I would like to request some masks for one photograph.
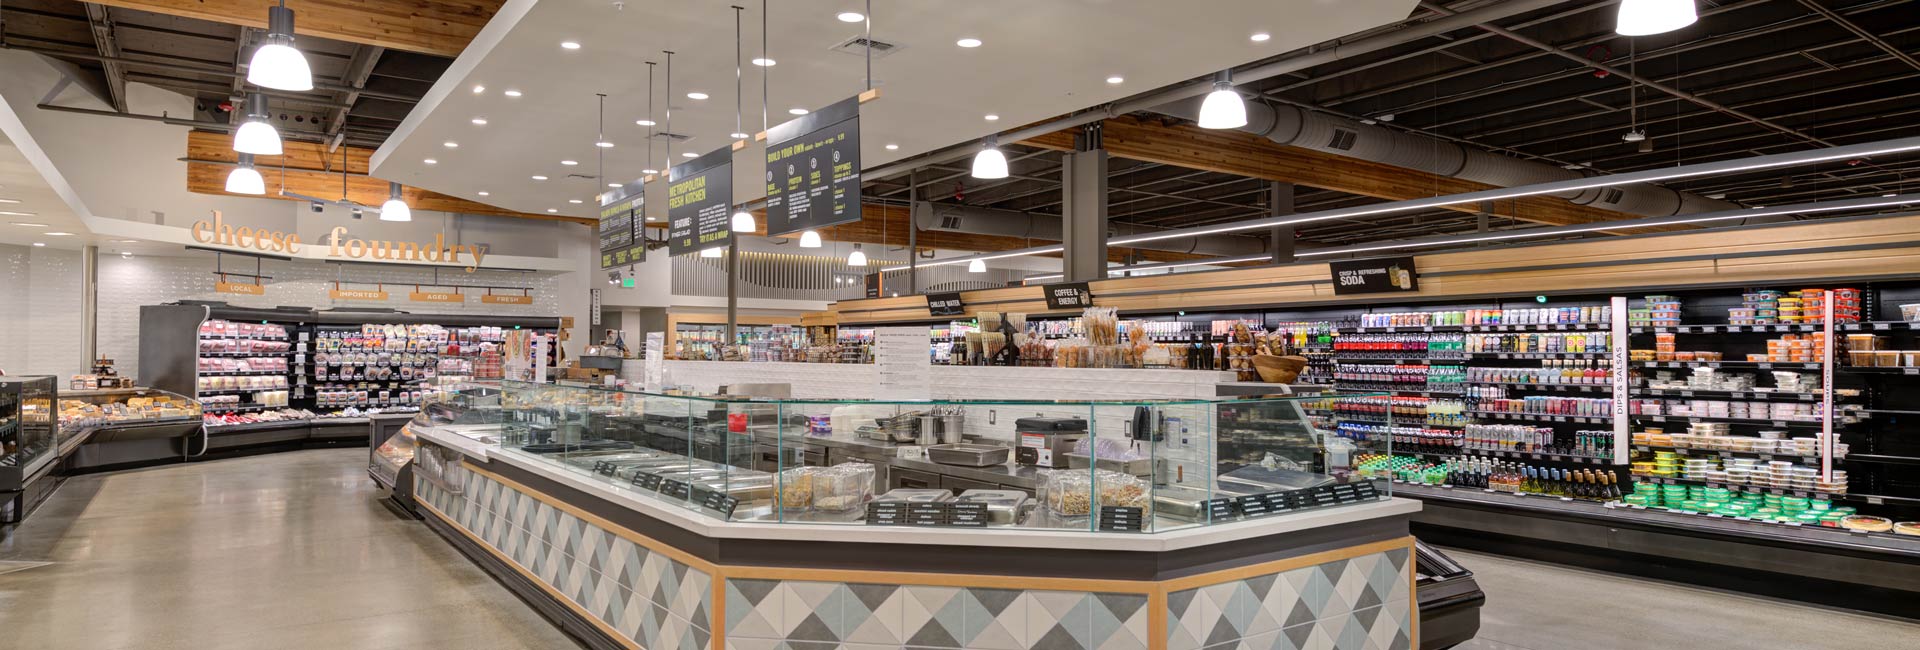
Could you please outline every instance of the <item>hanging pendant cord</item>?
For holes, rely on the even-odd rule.
[[[652,161],[655,128],[655,122],[654,101],[655,91],[654,74],[656,62],[647,61],[649,80],[647,126],[648,130],[647,145],[647,160]]]
[[[672,112],[671,105],[672,58],[674,53],[670,51],[663,51],[666,55],[665,92],[668,96],[665,114],[665,129],[667,133],[672,134],[671,121]],[[673,143],[670,135],[666,144],[666,164],[661,168],[661,172],[670,176]]]
[[[731,6],[735,11],[736,43],[736,124],[735,133],[742,133],[743,86],[741,13],[745,9],[740,6]]]
[[[872,79],[872,44],[871,35],[872,13],[872,0],[866,0],[865,7],[866,11],[864,23],[865,28],[864,41],[865,46],[866,90],[872,90],[873,86]]]

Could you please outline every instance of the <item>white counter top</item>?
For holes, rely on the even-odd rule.
[[[863,543],[876,543],[1023,548],[1050,548],[1142,552],[1165,552],[1418,512],[1422,505],[1416,500],[1398,498],[1231,523],[1190,527],[1175,531],[1142,534],[1020,529],[954,530],[856,525],[835,525],[723,521],[689,508],[674,505],[592,474],[539,459],[533,455],[485,444],[472,437],[477,431],[451,431],[440,428],[415,429],[416,437],[459,450],[474,458],[509,465],[622,506],[702,536],[720,539],[751,539],[829,542],[846,541],[851,532]]]

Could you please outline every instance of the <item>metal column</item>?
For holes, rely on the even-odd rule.
[[[1269,249],[1272,255],[1271,261],[1275,264],[1287,264],[1296,261],[1295,254],[1296,231],[1294,226],[1277,226],[1271,230],[1271,242]],[[1295,214],[1295,185],[1289,182],[1274,182],[1270,185],[1269,208],[1269,216],[1277,217]]]
[[[920,193],[917,181],[917,170],[909,173],[909,190],[908,194],[909,208],[909,218],[907,224],[909,229],[908,264],[908,281],[909,295],[918,294],[917,275],[917,244],[918,220],[913,211],[919,207],[919,197]]]
[[[727,293],[726,300],[726,326],[725,333],[727,346],[734,345],[737,340],[737,288],[739,268],[739,233],[733,233],[726,252]]]
[[[98,287],[98,248],[95,244],[83,247],[82,272],[82,287],[83,315],[82,332],[83,372],[90,372],[95,359],[99,356],[98,349],[97,305]]]
[[[1065,156],[1062,170],[1063,194],[1063,211],[1064,281],[1081,282],[1105,279],[1107,263],[1108,153],[1101,147],[1099,125],[1089,125],[1076,139],[1078,150]]]

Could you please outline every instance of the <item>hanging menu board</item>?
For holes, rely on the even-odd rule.
[[[775,236],[861,220],[861,157],[859,131],[859,97],[852,97],[769,129],[767,134],[766,165],[768,235]]]
[[[1418,278],[1412,257],[1402,256],[1359,260],[1337,260],[1329,262],[1335,295],[1343,295],[1408,291],[1418,291]]]
[[[668,191],[668,233],[669,255],[676,256],[718,246],[723,247],[730,244],[732,235],[730,228],[732,201],[732,149],[729,145],[670,169]]]
[[[599,229],[601,268],[606,269],[644,262],[645,255],[644,214],[644,181],[636,181],[602,194]]]

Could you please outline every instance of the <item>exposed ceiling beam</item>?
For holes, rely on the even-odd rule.
[[[368,176],[368,158],[373,150],[359,147],[342,147],[345,153],[344,170],[338,154],[330,154],[322,143],[285,141],[283,156],[257,156],[256,163],[268,186],[266,198],[299,201],[303,199],[278,195],[283,185],[286,192],[327,199],[346,198],[365,205],[378,206],[388,198],[388,181]],[[184,156],[188,160],[187,189],[196,193],[225,195],[225,178],[237,159],[230,135],[203,131],[189,131]],[[403,195],[413,209],[489,215],[574,223],[591,226],[598,223],[597,219],[518,212],[413,187],[404,187]]]
[[[505,2],[501,0],[397,0],[375,1],[353,0],[301,0],[292,7],[297,13],[296,34],[452,58],[458,56]],[[100,0],[100,4],[162,14],[265,29],[269,3],[258,0]]]
[[[355,48],[353,55],[342,78],[342,83],[352,89],[339,91],[338,98],[341,106],[335,109],[328,125],[328,143],[330,147],[338,144],[340,135],[346,123],[349,111],[359,99],[361,92],[372,73],[375,65],[386,49],[378,46],[360,45]]]
[[[1392,200],[1423,198],[1492,189],[1490,185],[1274,143],[1263,137],[1234,130],[1211,130],[1124,117],[1105,120],[1102,127],[1103,147],[1113,156],[1261,179],[1292,182],[1313,187]],[[1513,211],[1520,219],[1554,225],[1590,223],[1640,217],[1635,215],[1574,204],[1544,195],[1516,199]],[[1073,132],[1063,131],[1022,141],[1025,145],[1058,150],[1072,150]],[[1459,205],[1449,209],[1474,212],[1477,206]]]
[[[88,2],[83,4],[96,48],[100,55],[108,57],[119,57],[121,53],[115,31],[115,26],[109,14],[109,9],[99,4]],[[126,77],[124,68],[119,63],[103,63],[103,70],[113,109],[119,112],[128,112],[126,93]]]
[[[1885,52],[1916,70],[1920,70],[1920,60],[1889,43],[1833,10],[1824,6],[1813,0],[1800,0],[1800,3],[1832,23],[1850,32],[1869,44]]]

